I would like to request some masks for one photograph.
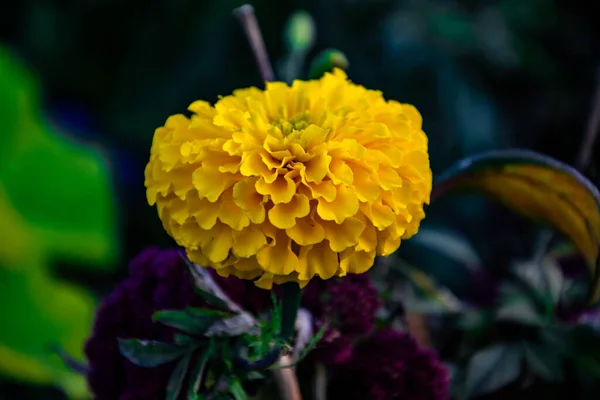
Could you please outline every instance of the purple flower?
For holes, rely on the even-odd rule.
[[[106,297],[97,312],[92,334],[85,346],[85,351],[89,364],[88,384],[96,400],[161,400],[165,398],[165,388],[175,363],[170,363],[154,368],[144,368],[136,366],[120,355],[116,338],[133,338],[151,340],[171,341],[174,333],[172,329],[152,321],[151,316],[155,311],[167,309],[183,309],[189,306],[206,306],[200,297],[194,292],[192,280],[182,257],[183,252],[179,249],[162,250],[151,248],[143,251],[130,263],[129,278],[118,284],[110,295]],[[250,282],[243,281],[235,277],[223,278],[213,274],[215,280],[232,299],[247,309],[256,312],[271,306],[270,293],[256,287]]]
[[[420,348],[413,338],[402,332],[387,329],[375,333],[357,345],[350,360],[342,366],[338,367],[338,372],[332,380],[329,388],[336,398],[353,399],[388,400],[449,400],[449,374],[434,352],[430,350]]]
[[[345,277],[326,281],[313,279],[303,291],[302,306],[311,312],[316,321],[315,328],[319,329],[325,323],[329,324],[327,331],[311,355],[313,360],[327,364],[338,364],[347,361],[351,356],[354,341],[372,331],[375,326],[376,313],[380,305],[378,294],[367,275],[349,275]]]

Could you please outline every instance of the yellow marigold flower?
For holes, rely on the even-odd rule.
[[[233,274],[244,279],[254,279],[257,286],[269,289],[273,285],[295,280],[303,286],[316,275],[324,279],[354,273],[364,273],[372,266],[376,255],[387,256],[399,247],[400,241],[415,234],[424,215],[423,205],[429,202],[432,183],[426,136],[422,130],[422,118],[413,106],[385,100],[381,93],[350,82],[344,72],[338,69],[315,81],[295,81],[291,87],[281,82],[266,83],[266,90],[252,88],[237,90],[230,96],[223,97],[213,106],[203,101],[195,101],[189,108],[192,116],[175,115],[168,118],[165,125],[156,130],[145,175],[148,203],[156,206],[164,227],[195,263],[214,268],[223,276]]]

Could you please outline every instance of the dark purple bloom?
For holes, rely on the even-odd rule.
[[[332,380],[329,389],[336,398],[352,399],[389,400],[449,400],[449,374],[434,352],[420,347],[412,337],[404,333],[388,329],[375,333],[363,341],[357,344],[350,360],[342,366],[338,367],[338,372]]]
[[[117,285],[114,290],[103,302],[97,312],[92,335],[86,343],[85,351],[89,364],[88,384],[96,400],[152,400],[165,399],[165,388],[175,363],[170,363],[154,368],[143,368],[133,365],[120,354],[116,338],[133,338],[151,340],[172,341],[173,330],[152,321],[151,316],[155,311],[167,309],[183,309],[189,306],[204,306],[201,297],[194,292],[192,280],[182,257],[183,252],[179,249],[162,250],[151,248],[141,252],[130,264],[129,278]],[[252,283],[240,280],[234,277],[223,278],[213,274],[215,281],[237,302],[250,311],[258,312],[271,306],[270,293],[255,287]]]
[[[315,328],[318,329],[325,323],[329,324],[328,329],[316,348],[311,354],[312,359],[327,364],[337,364],[345,362],[351,355],[354,341],[372,331],[375,326],[376,313],[380,305],[378,293],[367,275],[349,275],[345,277],[325,281],[318,279],[313,279],[305,289],[303,293],[302,306],[311,312],[316,321]]]

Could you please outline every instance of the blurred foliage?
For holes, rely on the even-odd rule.
[[[81,397],[87,392],[82,378],[69,372],[51,348],[57,345],[81,358],[83,343],[89,333],[95,302],[88,290],[56,278],[50,266],[58,260],[67,260],[107,271],[116,265],[118,241],[114,200],[106,162],[98,151],[65,137],[46,121],[39,111],[39,96],[35,81],[27,69],[4,49],[0,49],[0,119],[3,123],[3,133],[0,140],[0,247],[0,319],[4,321],[0,334],[0,371],[5,375],[39,384],[58,384],[74,397]]]

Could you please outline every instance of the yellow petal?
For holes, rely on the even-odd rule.
[[[247,258],[255,255],[261,248],[267,244],[265,236],[259,228],[253,226],[249,226],[238,232],[233,232],[233,245],[232,250],[235,255],[241,258]]]
[[[376,182],[372,178],[369,172],[361,168],[357,168],[353,170],[354,172],[353,186],[354,186],[358,199],[362,202],[371,202],[376,200],[380,196],[381,191]]]
[[[230,228],[221,223],[217,223],[214,228],[209,231],[210,237],[207,241],[201,244],[203,253],[205,254],[212,263],[219,263],[225,260],[229,255],[232,245],[232,232]]]
[[[318,215],[325,220],[333,220],[339,224],[347,218],[356,214],[359,208],[359,204],[357,196],[353,189],[343,185],[341,185],[336,187],[337,190],[336,197],[331,203],[322,198],[319,199],[317,210]]]
[[[293,197],[296,191],[296,185],[293,179],[292,171],[284,175],[279,175],[275,181],[271,183],[266,182],[262,177],[256,182],[255,187],[257,192],[264,195],[269,196],[270,200],[275,204],[289,202]]]
[[[198,225],[203,229],[207,230],[212,228],[216,223],[220,206],[219,203],[212,203],[206,199],[200,199],[196,193],[188,195],[187,200],[187,206],[189,214],[194,217]]]
[[[322,226],[314,221],[312,217],[309,216],[297,219],[295,225],[286,230],[287,235],[299,245],[304,246],[312,245],[321,242],[325,237],[325,232]]]
[[[256,179],[246,179],[238,182],[234,185],[232,194],[233,200],[237,206],[241,208],[252,223],[257,224],[264,222],[266,213],[264,208],[265,196],[262,195],[256,192]]]
[[[332,250],[327,240],[311,246],[301,248],[298,266],[296,270],[298,273],[298,278],[302,280],[308,280],[317,275],[324,279],[328,279],[334,276],[339,267],[338,254]]]
[[[332,181],[326,180],[318,184],[316,183],[309,183],[307,186],[310,190],[312,197],[316,199],[321,198],[329,202],[333,201],[335,199],[337,191]]]
[[[340,267],[344,272],[348,273],[359,274],[367,272],[374,264],[375,256],[375,251],[369,252],[359,251],[359,252],[352,250],[348,249],[340,254],[341,261],[340,262]]]
[[[338,159],[332,159],[329,166],[329,170],[327,174],[333,182],[334,184],[339,185],[337,184],[352,185],[354,177],[352,169],[342,160]]]
[[[301,194],[296,194],[289,203],[283,203],[275,204],[268,214],[270,222],[277,228],[282,229],[287,229],[293,227],[296,222],[296,218],[301,218],[306,216],[310,213],[309,198]]]
[[[389,229],[383,231],[377,232],[378,236],[377,254],[381,256],[388,256],[397,250],[400,245],[401,239],[399,237],[392,235]]]
[[[358,218],[350,217],[345,219],[342,223],[338,224],[332,221],[322,221],[321,223],[325,231],[325,236],[329,242],[332,250],[336,252],[340,252],[350,247],[354,247],[358,244],[358,240],[365,227],[365,223]]]
[[[322,182],[323,178],[327,176],[328,171],[331,160],[331,156],[325,153],[321,153],[305,163],[306,168],[304,173],[304,177],[307,182],[314,182],[318,184]]]
[[[250,224],[250,221],[244,210],[237,206],[233,200],[232,189],[229,189],[223,193],[220,198],[220,205],[218,215],[219,220],[235,230],[238,231]]]
[[[265,271],[278,275],[286,275],[294,271],[298,263],[298,258],[291,249],[291,240],[285,233],[285,231],[277,231],[275,239],[271,246],[266,246],[259,250],[256,256],[259,263]]]
[[[382,204],[381,198],[372,204],[368,203],[360,203],[360,209],[364,214],[373,224],[377,229],[382,230],[392,225],[395,221],[395,215],[391,208],[386,205]]]
[[[235,182],[235,176],[228,173],[221,173],[215,168],[198,168],[193,172],[192,179],[193,184],[197,191],[200,198],[205,198],[212,202],[216,201],[226,188],[232,186]]]

